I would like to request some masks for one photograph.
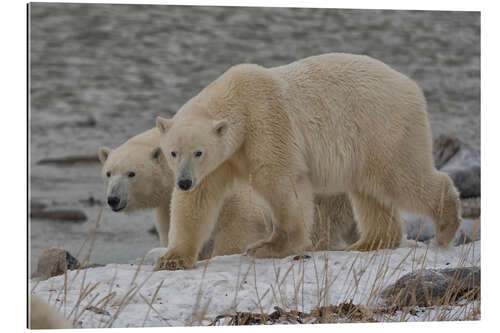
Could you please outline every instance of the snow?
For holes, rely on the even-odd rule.
[[[306,312],[318,306],[333,305],[352,299],[353,303],[375,308],[382,302],[379,292],[405,274],[425,268],[442,268],[480,266],[480,241],[472,243],[445,249],[419,244],[409,243],[399,249],[367,252],[330,251],[306,253],[311,258],[253,259],[244,255],[222,256],[199,262],[195,268],[190,270],[153,272],[153,263],[166,249],[155,249],[148,253],[142,263],[115,264],[75,271],[40,282],[30,281],[32,291],[56,306],[64,315],[85,328],[109,327],[176,326],[207,324],[218,315],[240,311],[261,313],[274,312],[274,306]],[[407,315],[406,321],[435,320],[437,309],[423,310],[414,315]],[[458,319],[464,311],[458,307],[450,307],[451,318]],[[106,310],[100,314],[86,309],[89,305]]]

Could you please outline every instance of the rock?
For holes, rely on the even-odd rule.
[[[99,163],[99,160],[97,155],[76,155],[74,156],[69,156],[53,158],[45,158],[38,161],[37,164],[41,165],[48,164],[53,164],[61,166],[77,164],[78,163]]]
[[[459,192],[461,198],[481,197],[480,188],[481,175],[480,158],[480,152],[467,144],[461,143],[459,151],[454,154],[445,164],[441,166],[440,170],[447,173],[452,179]]]
[[[82,222],[87,220],[87,216],[82,211],[76,210],[33,210],[29,213],[32,219],[44,219],[64,221]]]
[[[407,214],[403,213],[404,225],[404,231],[406,234],[408,239],[415,240],[422,242],[427,242],[431,240],[435,235],[434,228],[434,224],[432,220],[428,218],[411,214]]]
[[[393,284],[384,289],[381,293],[382,297],[386,299],[387,304],[398,306],[429,306],[453,303],[465,297],[475,297],[479,296],[480,288],[480,267],[468,267],[466,268],[432,269],[426,269],[416,273],[411,273],[406,275],[399,279]]]
[[[434,140],[433,147],[433,156],[435,164],[437,169],[439,169],[455,155],[460,149],[460,141],[455,137],[445,135],[441,135],[436,139]]]
[[[463,218],[460,227],[458,231],[454,241],[454,245],[456,246],[469,243],[476,241],[480,239],[480,234],[481,230],[480,225],[480,219],[473,219]]]
[[[466,143],[462,142],[455,138],[451,139],[452,140],[457,140],[460,147],[454,154],[449,153],[449,158],[445,159],[446,161],[440,165],[440,167],[435,166],[441,170],[463,169],[467,169],[474,166],[480,166],[480,151],[476,148]],[[439,155],[439,152],[433,152],[434,156]]]
[[[463,143],[455,137],[445,135],[441,135],[433,142],[433,156],[436,167],[450,176],[460,193],[460,198],[480,197],[480,176],[481,172],[480,163],[480,151],[467,144]]]
[[[30,202],[30,210],[33,211],[37,211],[42,210],[46,208],[46,204],[32,200]]]
[[[406,213],[403,214],[404,224],[404,231],[407,236],[407,239],[415,240],[427,243],[435,237],[434,222],[429,218]],[[460,225],[459,229],[453,242],[453,245],[456,246],[472,242],[480,239],[480,225],[478,219],[463,218]]]
[[[54,276],[64,274],[66,270],[71,270],[79,268],[80,265],[77,259],[71,255],[68,251],[61,249],[53,248],[44,251],[39,257],[38,262],[37,271],[31,276],[34,278],[38,278],[44,280]]]
[[[452,179],[460,194],[460,198],[480,197],[481,193],[481,186],[480,182],[481,180],[481,169],[478,165],[467,168],[459,169],[455,169],[446,171]]]
[[[476,197],[478,198],[470,198],[462,199],[461,202],[462,217],[475,218],[479,217],[481,214],[481,206],[480,201],[481,201],[480,197]]]

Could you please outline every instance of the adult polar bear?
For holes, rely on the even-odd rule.
[[[239,181],[246,181],[269,202],[275,216],[271,238],[259,241],[247,251],[255,257],[283,257],[302,250],[310,244],[309,233],[313,219],[313,195],[346,192],[350,196],[361,233],[361,239],[350,247],[353,251],[395,247],[400,243],[402,236],[400,209],[428,216],[435,221],[437,243],[445,247],[452,240],[460,223],[458,195],[449,177],[435,169],[432,158],[432,146],[425,99],[420,89],[413,81],[379,61],[366,56],[333,53],[304,59],[285,66],[267,69],[257,65],[239,65],[230,69],[183,106],[172,120],[157,118],[157,126],[162,134],[161,146],[176,177],[176,189],[172,196],[171,241],[167,253],[158,261],[154,269],[173,269],[182,261],[190,268],[196,255],[189,240],[198,239],[213,227],[216,214],[224,198],[232,192]]]

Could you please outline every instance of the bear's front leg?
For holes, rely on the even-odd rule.
[[[217,182],[211,179],[218,175],[211,175],[204,180],[203,184],[199,184],[194,190],[188,192],[175,189],[172,196],[171,209],[170,229],[168,236],[168,247],[167,252],[163,257],[159,258],[154,268],[155,271],[162,270],[169,270],[188,269],[193,268],[196,264],[200,250],[205,242],[210,236],[215,226],[219,213],[221,207],[224,200],[230,192],[230,188],[220,187],[216,187]]]

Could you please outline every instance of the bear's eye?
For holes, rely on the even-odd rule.
[[[128,173],[128,177],[131,178],[135,177],[135,172],[131,171],[129,172]]]
[[[111,175],[110,171],[108,171],[107,173],[106,171],[106,176],[109,178]]]
[[[201,151],[197,151],[194,153],[195,157],[201,157],[202,156],[202,152]]]
[[[172,151],[171,154],[171,156],[175,158],[177,155],[178,154],[174,151]]]

